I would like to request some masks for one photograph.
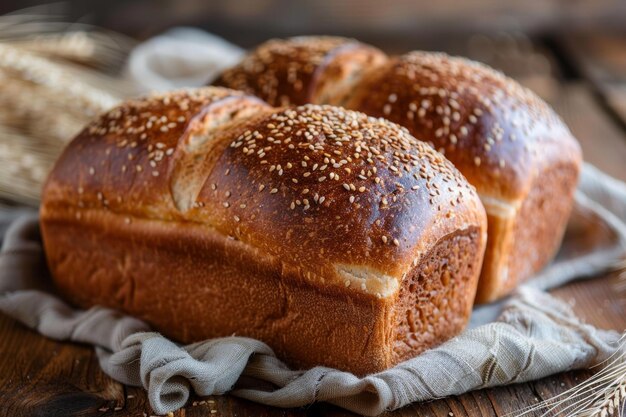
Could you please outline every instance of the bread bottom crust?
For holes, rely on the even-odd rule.
[[[314,285],[301,278],[303,274],[284,260],[277,259],[200,224],[131,219],[103,210],[83,210],[81,220],[50,215],[64,210],[42,212],[42,229],[50,271],[60,292],[72,302],[84,308],[97,305],[115,308],[144,320],[164,335],[184,343],[189,343],[209,338],[234,335],[257,338],[271,346],[279,357],[292,367],[307,368],[317,365],[330,366],[363,375],[383,370],[455,335],[465,326],[470,315],[481,258],[475,253],[482,250],[481,234],[474,228],[443,237],[407,276],[400,291],[388,298],[380,298],[333,285]]]

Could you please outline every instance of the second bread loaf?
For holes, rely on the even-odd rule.
[[[318,38],[308,37],[295,40],[270,41],[251,53],[241,64],[225,72],[215,83],[240,89],[267,98],[281,91],[281,103],[302,102],[303,96],[289,96],[287,86],[297,85],[306,90],[318,84],[339,86],[335,95],[310,95],[309,100],[316,103],[329,103],[360,111],[372,116],[383,117],[407,128],[417,139],[427,142],[446,156],[477,189],[488,215],[488,244],[477,297],[478,302],[488,302],[506,295],[520,283],[531,277],[551,260],[559,247],[571,209],[581,163],[581,152],[577,141],[553,110],[537,96],[513,80],[482,64],[440,53],[413,52],[397,57],[383,57],[380,52],[367,62],[336,53],[339,48],[372,51],[370,47],[349,39],[337,38],[332,42],[325,38],[320,49]],[[290,62],[289,55],[296,45],[299,52],[297,61],[302,67],[303,50],[317,51],[315,61],[310,62],[316,76],[314,85],[296,71],[286,78],[284,68]],[[333,62],[334,67],[358,67],[347,82],[327,72],[319,63]]]

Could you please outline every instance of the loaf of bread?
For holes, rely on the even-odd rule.
[[[41,227],[50,271],[60,292],[78,306],[101,305],[119,309],[149,322],[157,330],[183,343],[232,334],[257,338],[269,344],[283,360],[295,367],[326,365],[362,374],[383,370],[453,336],[463,329],[470,315],[486,243],[486,215],[475,190],[448,160],[395,124],[336,107],[311,105],[283,109],[273,108],[257,99],[228,89],[209,87],[192,91],[181,91],[126,102],[93,122],[68,145],[47,180],[41,210]]]
[[[300,105],[311,103],[338,103],[347,94],[368,69],[384,64],[387,60],[386,55],[378,49],[349,39],[334,37],[295,37],[288,40],[271,40],[260,46],[242,62],[240,66],[225,72],[215,84],[246,92],[261,97],[272,106]]]
[[[571,209],[581,163],[581,152],[577,141],[551,108],[534,94],[500,73],[479,63],[438,53],[414,52],[397,57],[385,58],[353,40],[308,37],[293,40],[271,41],[251,53],[240,65],[228,70],[215,83],[240,89],[266,99],[280,94],[282,104],[303,102],[301,96],[289,96],[290,86],[296,85],[305,90],[339,83],[337,94],[309,95],[311,103],[338,105],[390,120],[407,128],[414,137],[430,144],[446,156],[476,188],[488,214],[488,243],[477,295],[477,302],[488,302],[507,294],[521,282],[531,277],[551,260],[559,247]],[[315,57],[310,64],[315,76],[300,77],[296,70],[286,77],[289,56],[297,48],[299,67],[306,66],[302,59],[308,48]],[[369,51],[372,58],[352,60],[352,56],[337,54],[336,50]],[[329,61],[334,68],[353,68],[347,80],[327,71]]]

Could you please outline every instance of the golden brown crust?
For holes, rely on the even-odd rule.
[[[85,309],[96,304],[122,310],[148,322],[158,331],[181,342],[189,343],[209,338],[235,335],[253,337],[268,343],[280,358],[295,368],[305,369],[318,365],[330,366],[363,375],[383,370],[457,334],[467,323],[476,287],[481,260],[482,232],[474,228],[456,233],[441,240],[455,242],[457,237],[471,240],[472,248],[462,248],[455,253],[476,271],[463,271],[466,275],[452,275],[457,292],[436,295],[437,305],[432,305],[428,282],[413,290],[421,298],[418,308],[432,312],[436,307],[442,310],[425,319],[423,326],[411,329],[396,324],[396,314],[403,314],[411,294],[399,293],[395,297],[379,298],[353,292],[350,288],[309,284],[282,259],[270,256],[243,243],[192,223],[171,222],[137,218],[126,224],[125,217],[108,211],[84,210],[81,222],[65,218],[62,212],[49,212],[42,224],[47,257],[58,288],[65,297]],[[431,262],[410,275],[422,275],[432,273],[432,251],[436,257],[435,262],[447,263],[435,245],[424,258]],[[413,341],[399,352],[396,339],[392,335]],[[454,295],[449,307],[439,301],[447,295]],[[405,290],[415,284],[411,279]]]
[[[387,65],[374,70],[358,85],[346,106],[376,116],[381,116],[408,128],[415,137],[431,144],[451,160],[477,190],[486,208],[489,219],[489,238],[477,301],[482,302],[492,301],[505,295],[545,266],[552,258],[560,243],[562,234],[571,209],[581,163],[581,152],[578,143],[554,111],[533,93],[501,74],[481,64],[437,53],[414,52],[392,60]],[[565,167],[567,174],[554,184],[549,182],[550,174],[558,167]],[[541,204],[528,208],[531,200],[540,200]]]
[[[310,367],[322,364],[361,373],[367,373],[387,368],[385,339],[380,335],[387,327],[383,320],[390,301],[356,293],[344,287],[309,285],[298,275],[288,269],[281,259],[272,257],[238,241],[192,223],[171,222],[137,218],[126,224],[124,216],[109,212],[85,209],[80,223],[59,217],[59,213],[51,213],[43,223],[46,252],[57,287],[66,298],[85,308],[98,305],[119,309],[147,321],[158,331],[178,341],[189,343],[216,337],[236,335],[257,338],[269,344],[279,357],[295,367]]]
[[[580,147],[567,128],[551,108],[534,94],[500,73],[482,64],[440,53],[412,52],[401,56],[388,59],[381,58],[352,81],[348,90],[341,84],[336,84],[341,92],[333,97],[309,97],[312,102],[327,102],[363,112],[371,116],[382,117],[406,127],[415,138],[429,143],[447,157],[476,188],[487,211],[490,223],[489,240],[479,300],[490,300],[503,295],[518,283],[530,277],[550,260],[552,256],[535,256],[530,264],[532,268],[517,266],[511,270],[518,256],[531,253],[526,248],[533,246],[540,248],[543,254],[553,254],[559,245],[561,233],[569,213],[581,163]],[[543,207],[559,207],[542,231],[552,238],[546,238],[532,232],[535,222],[545,224],[544,219],[534,219],[522,210],[529,195],[544,201]],[[542,182],[540,177],[557,166],[566,167],[569,174],[557,190],[540,187],[544,195],[537,197],[534,189]],[[271,64],[273,42],[260,47],[276,75],[271,84],[280,86],[285,83],[278,68],[288,61],[286,57]],[[266,81],[245,66],[239,66],[233,71],[261,85]],[[308,55],[301,49],[316,43],[311,38],[300,46],[298,62]],[[288,53],[292,40],[280,41],[280,48]],[[344,55],[336,61],[345,67],[353,57]]]
[[[334,107],[308,105],[277,112],[238,127],[229,146],[217,160],[198,198],[199,207],[191,210],[187,216],[195,221],[216,225],[225,234],[244,240],[273,255],[288,257],[293,265],[312,277],[318,275],[327,280],[337,275],[337,284],[344,285],[350,279],[352,264],[380,275],[384,282],[365,282],[365,291],[375,294],[388,290],[389,279],[400,280],[418,253],[424,251],[443,235],[480,223],[480,203],[474,191],[447,160],[394,124]]]
[[[189,138],[211,126],[213,120],[218,119],[226,112],[241,111],[251,107],[259,112],[270,107],[257,99],[232,90],[207,87],[199,90],[184,90],[127,102],[103,115],[85,128],[67,147],[57,162],[43,195],[44,203],[57,201],[75,208],[99,208],[141,217],[153,217],[165,219],[181,219],[170,188],[170,178],[178,160],[183,156],[185,146]]]
[[[574,202],[573,196],[578,175],[579,167],[576,160],[564,162],[550,166],[537,174],[528,194],[514,216],[499,216],[495,214],[488,214],[488,227],[489,239],[485,254],[485,260],[476,300],[481,303],[493,301],[509,293],[521,282],[531,276],[549,262],[557,252]]]
[[[478,250],[481,242],[480,231],[476,229],[467,229],[449,235],[441,239],[437,243],[403,281],[393,310],[396,325],[393,334],[392,362],[397,363],[410,358],[427,347],[437,345],[459,333],[465,326],[472,310],[474,298],[473,290],[481,265],[471,254]]]
[[[226,235],[246,242],[272,255],[290,257],[291,264],[313,280],[330,280],[340,285],[360,284],[356,290],[382,295],[393,290],[415,258],[442,236],[470,226],[480,225],[482,208],[474,190],[446,159],[396,125],[358,113],[329,106],[306,105],[294,109],[270,110],[261,103],[233,91],[217,88],[206,88],[202,92],[182,93],[133,101],[113,110],[85,130],[72,142],[55,167],[46,187],[44,208],[59,203],[79,216],[82,208],[97,208],[135,217],[198,222],[207,225]],[[207,126],[227,109],[232,111],[233,103],[236,110],[252,107],[258,114],[207,132]],[[202,146],[197,154],[188,149],[192,132],[203,132],[210,147]],[[359,273],[351,269],[355,265],[366,270],[370,280],[361,281]],[[192,155],[190,169],[181,161],[185,153]],[[169,119],[159,119],[159,106]],[[164,132],[170,120],[180,120]],[[179,116],[181,102],[187,110]],[[176,196],[176,188],[181,190],[182,196]],[[157,126],[151,120],[163,120]]]
[[[294,364],[311,365],[320,363],[360,372],[378,371],[392,364],[392,307],[399,303],[399,287],[405,277],[416,272],[440,241],[453,234],[471,233],[471,244],[462,251],[475,267],[455,275],[468,286],[457,296],[461,305],[468,306],[473,298],[485,243],[485,213],[475,191],[445,158],[395,124],[336,107],[308,105],[289,109],[274,109],[255,99],[233,91],[214,87],[195,91],[184,91],[127,102],[87,127],[68,147],[56,165],[46,184],[41,212],[42,229],[50,268],[58,285],[70,299],[84,306],[99,303],[140,315],[168,335],[187,341],[237,332],[266,340]],[[297,306],[288,306],[305,320],[300,327],[288,319],[280,329],[255,319],[236,321],[238,309],[265,311],[257,297],[232,296],[237,287],[271,297],[271,287]],[[344,356],[333,353],[335,340],[325,340],[329,326],[355,335]],[[310,314],[335,309],[339,315],[326,314],[323,327]],[[193,304],[193,317],[184,317],[184,301]],[[457,326],[440,331],[447,338],[461,329]],[[217,309],[214,323],[208,325],[203,317]],[[290,329],[297,333],[283,338],[274,332]],[[432,345],[433,341],[415,346],[414,353]],[[217,300],[207,299],[201,291],[209,291]],[[318,327],[302,334],[301,326]],[[468,314],[460,314],[459,322],[466,323]],[[316,349],[302,348],[308,340]],[[310,307],[311,299],[324,309]]]
[[[407,128],[418,139],[430,143],[450,160],[483,195],[511,202],[521,199],[527,194],[535,171],[556,161],[580,159],[580,146],[554,111],[533,93],[499,72],[479,63],[441,53],[413,52],[394,59],[385,66],[373,71],[359,85],[345,106],[373,116],[384,117]]]
[[[298,105],[310,103],[335,103],[341,100],[342,93],[361,76],[363,72],[381,64],[386,60],[385,55],[377,49],[348,38],[321,36],[306,37],[302,36],[286,40],[278,39],[271,40],[261,45],[238,65],[225,71],[212,85],[231,88],[255,95],[275,106]]]

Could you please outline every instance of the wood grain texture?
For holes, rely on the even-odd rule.
[[[615,116],[621,121],[622,126],[626,126],[626,35],[623,31],[616,33],[596,33],[584,32],[560,37],[559,43],[566,57],[574,67],[595,89]]]
[[[593,94],[589,86],[582,83],[576,83],[569,85],[563,86],[556,97],[550,103],[562,117],[581,144],[584,160],[593,164],[616,178],[626,181],[626,137],[624,131],[614,119],[604,112],[598,100]]]

